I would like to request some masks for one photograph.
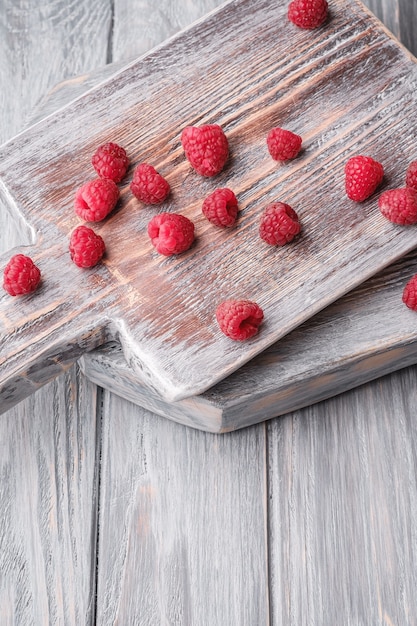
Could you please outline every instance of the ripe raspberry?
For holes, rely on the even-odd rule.
[[[254,336],[258,332],[258,328],[262,321],[264,316],[263,311],[257,303],[247,300],[226,300],[217,307],[215,315],[221,331],[227,336],[232,339],[242,341]]]
[[[409,225],[417,223],[417,191],[410,187],[388,190],[381,194],[378,201],[378,205],[381,212],[387,219],[394,223],[402,225]]]
[[[402,300],[407,307],[417,312],[417,273],[409,280],[405,286],[403,291]]]
[[[293,0],[288,7],[288,19],[297,26],[304,29],[314,29],[318,27],[326,21],[328,13],[328,2],[325,0]]]
[[[70,240],[69,248],[72,261],[79,267],[86,268],[93,267],[100,261],[104,254],[105,250],[105,244],[102,238],[94,232],[91,228],[81,225],[72,232]]]
[[[187,158],[194,169],[200,174],[207,177],[213,176],[219,173],[223,168],[227,160],[229,152],[228,141],[224,132],[219,125],[214,124],[212,125],[204,125],[200,127],[190,126],[183,129],[181,136],[181,142]]]
[[[178,254],[185,251],[190,248],[194,240],[194,226],[193,222],[183,215],[171,213],[162,213],[153,217],[148,226],[148,234],[151,239],[153,245],[159,253],[168,256]]]
[[[163,202],[170,192],[170,184],[158,173],[154,167],[146,163],[142,163],[136,167],[130,188],[135,197],[146,204],[157,204]]]
[[[4,273],[3,288],[12,296],[23,295],[33,292],[38,286],[40,281],[41,275],[39,268],[33,263],[32,259],[22,254],[15,254],[10,260],[6,266]]]
[[[112,180],[99,178],[86,183],[76,192],[74,204],[75,210],[78,216],[87,221],[92,222],[102,221],[114,208],[119,198],[119,190],[116,184]]]
[[[115,143],[109,142],[99,147],[94,154],[91,160],[93,166],[100,178],[105,178],[113,180],[116,183],[120,182],[124,177],[129,165],[129,161],[125,149]]]
[[[277,161],[284,161],[295,158],[298,154],[301,148],[302,141],[302,137],[288,130],[277,127],[271,129],[267,137],[267,144],[269,152],[273,159]]]
[[[293,240],[295,236],[299,233],[301,229],[298,216],[294,210],[287,204],[280,202],[276,202],[267,206],[261,217],[259,232],[261,238],[267,243],[271,245],[277,245],[282,246]]]
[[[367,156],[358,155],[351,158],[345,163],[345,187],[348,197],[354,201],[361,202],[371,196],[382,181],[384,173],[382,164]]]
[[[238,211],[238,202],[234,192],[227,188],[220,188],[211,193],[204,201],[202,207],[202,211],[206,218],[212,223],[217,226],[224,227],[230,227],[235,223]]]
[[[409,165],[406,172],[406,186],[414,189],[417,190],[417,161],[412,161]]]

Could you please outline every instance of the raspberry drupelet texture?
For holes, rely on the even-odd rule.
[[[417,190],[417,160],[412,162],[411,162],[408,167],[406,173],[406,186],[414,189]]]
[[[115,182],[109,179],[103,179],[99,178],[88,182],[78,189],[75,196],[74,205],[75,211],[77,215],[86,221],[91,222],[95,222],[103,220],[114,208],[119,198],[119,190]]]
[[[294,210],[287,204],[280,202],[268,204],[261,217],[259,232],[261,238],[270,245],[275,245],[282,246],[292,241],[296,235],[298,235],[301,229],[298,216]]]
[[[234,300],[230,299],[223,302],[217,307],[215,315],[220,329],[226,336],[234,340],[243,341],[255,335],[258,331],[259,326],[264,318],[264,314],[261,308],[257,303],[247,300]]]
[[[204,201],[202,207],[202,212],[209,221],[215,225],[221,227],[230,227],[234,225],[236,221],[238,212],[238,201],[233,191],[227,188],[219,188],[212,192]]]
[[[93,166],[100,178],[105,178],[113,180],[116,183],[120,182],[126,174],[129,165],[129,161],[125,149],[117,144],[112,142],[109,142],[99,147],[94,154],[91,160]]]
[[[181,141],[186,157],[194,169],[200,174],[207,177],[213,176],[219,173],[225,165],[228,158],[229,152],[228,140],[222,128],[218,125],[212,124],[213,125],[189,126],[183,129],[181,136]]]
[[[103,257],[105,250],[105,243],[101,236],[97,235],[91,228],[81,225],[74,230],[71,235],[69,247],[71,259],[78,267],[85,268],[89,268],[95,266]]]
[[[328,16],[328,2],[325,0],[293,0],[288,7],[288,19],[297,26],[304,29],[314,29],[322,25],[326,20]]]
[[[137,166],[134,172],[133,179],[131,183],[130,188],[135,197],[145,204],[158,204],[164,201],[170,193],[170,186],[166,179],[156,171],[156,170],[153,166],[146,163],[142,163]]]
[[[179,254],[189,249],[194,241],[194,226],[193,222],[183,215],[172,213],[162,213],[153,217],[148,226],[148,234],[151,239],[152,244],[159,253],[167,256]]]
[[[404,288],[402,298],[403,303],[409,308],[414,311],[417,311],[417,274],[415,274],[407,283]]]
[[[381,194],[378,200],[378,205],[382,215],[392,222],[401,225],[411,225],[417,223],[417,191],[410,187],[387,190]]]
[[[284,161],[294,159],[298,154],[301,148],[302,142],[302,137],[288,130],[276,127],[270,130],[267,137],[267,147],[272,158],[277,161]]]
[[[22,254],[15,254],[9,261],[4,271],[3,286],[6,292],[13,296],[24,295],[33,292],[38,287],[41,277],[41,273],[39,269],[33,262],[31,258]]]
[[[347,196],[352,200],[358,202],[362,202],[372,195],[383,180],[384,172],[382,164],[368,156],[356,155],[348,160],[345,165],[345,187]]]

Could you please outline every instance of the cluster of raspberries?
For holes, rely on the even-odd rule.
[[[112,141],[99,147],[90,161],[99,177],[84,184],[75,194],[74,207],[78,216],[87,222],[97,222],[106,218],[119,201],[119,183],[123,180],[129,167],[129,161],[125,149]],[[228,140],[222,128],[214,123],[200,126],[188,126],[181,132],[181,142],[186,158],[197,173],[205,177],[213,177],[223,169],[229,157]],[[194,222],[179,213],[162,212],[150,219],[147,230],[152,244],[158,253],[168,256],[180,254],[190,248],[195,238]],[[249,300],[226,300],[217,307],[215,315],[220,328],[225,335],[236,340],[245,340],[256,334],[264,316],[262,309],[258,304]],[[417,223],[417,161],[413,161],[407,169],[405,187],[386,191],[379,197],[378,205],[382,214],[393,223],[405,225]],[[271,246],[282,246],[292,241],[300,232],[301,228],[298,216],[294,209],[286,203],[277,201],[266,206],[260,218],[259,237]],[[347,197],[360,203],[370,197],[383,181],[383,165],[369,156],[357,155],[349,159],[345,166],[345,186]],[[149,163],[141,163],[134,170],[130,190],[138,200],[147,205],[156,205],[165,201],[171,191],[168,181]],[[30,293],[36,289],[41,279],[40,271],[29,257],[19,254],[12,257],[4,272],[4,289],[12,296]],[[69,248],[71,258],[76,265],[83,268],[93,267],[101,260],[105,252],[105,242],[87,225],[80,225],[71,234]],[[217,188],[202,202],[202,213],[215,227],[230,228],[235,224],[238,216],[238,199],[230,188]],[[314,29],[324,24],[328,18],[328,4],[326,0],[293,0],[288,7],[288,19],[299,28]],[[273,127],[266,137],[267,148],[273,160],[281,162],[296,158],[301,151],[302,137],[287,129]],[[408,307],[417,310],[417,274],[409,282],[404,291],[403,300]]]

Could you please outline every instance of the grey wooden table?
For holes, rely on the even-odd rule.
[[[215,435],[196,431],[150,413],[88,382],[76,366],[0,417],[0,626],[57,624],[226,626],[301,625],[403,626],[417,623],[417,367],[410,367],[319,404],[234,433]],[[70,3],[48,0],[41,3],[0,0],[0,139],[1,143],[27,126],[40,99],[61,80],[76,85],[78,76],[109,64],[135,58],[221,3],[216,0],[159,1],[145,0],[80,0]],[[366,0],[366,4],[413,53],[417,55],[417,5],[414,0]],[[5,219],[0,213],[0,252],[13,246]]]

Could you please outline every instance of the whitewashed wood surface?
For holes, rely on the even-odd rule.
[[[131,64],[112,79],[0,147],[0,170],[4,199],[15,205],[38,233],[29,251],[44,273],[41,288],[28,298],[13,300],[6,294],[0,297],[0,397],[5,399],[33,388],[41,368],[53,375],[64,364],[110,337],[120,339],[129,364],[144,381],[170,401],[202,393],[325,306],[416,245],[417,229],[394,226],[378,212],[375,197],[359,206],[345,198],[342,167],[352,152],[369,152],[384,163],[390,184],[400,185],[417,139],[414,111],[417,105],[417,65],[354,0],[334,0],[328,25],[310,34],[287,22],[285,5],[243,0],[233,2],[140,62]],[[150,216],[123,187],[119,209],[96,228],[108,243],[105,261],[92,271],[81,271],[69,261],[68,236],[79,221],[73,210],[74,192],[89,176],[90,157],[96,146],[111,136],[126,146],[134,164],[143,159],[158,163],[172,184],[172,199],[163,210],[179,210],[196,221],[197,239],[194,247],[177,259],[162,258],[153,250],[145,231]],[[183,126],[204,121],[220,123],[229,135],[232,154],[229,165],[213,183],[191,173],[178,141]],[[260,333],[248,342],[232,342],[220,333],[214,315],[216,303],[230,297],[247,297],[260,303],[266,317]],[[263,205],[281,197],[299,209],[304,233],[294,245],[272,250],[259,241],[258,222]],[[234,188],[242,208],[236,232],[221,233],[201,217],[201,201],[216,184]],[[265,137],[270,126],[284,122],[304,135],[305,151],[292,167],[278,167],[266,151]]]
[[[0,498],[0,560],[0,610],[2,625],[79,624],[166,624],[210,626],[311,625],[413,626],[417,620],[417,545],[414,522],[417,516],[416,431],[417,367],[411,367],[327,401],[250,428],[224,435],[215,435],[180,426],[88,384],[75,367],[0,417],[1,467]],[[167,2],[142,4],[116,1],[113,15],[125,15],[125,21],[111,20],[111,5],[80,2],[65,7],[52,0],[36,8],[1,2],[0,45],[7,63],[0,65],[2,109],[0,132],[3,140],[23,128],[34,102],[63,78],[83,73],[124,56],[123,41],[131,58],[142,43],[138,28],[149,37],[167,36],[162,23],[178,27],[175,17],[195,10],[212,8],[200,2]],[[373,7],[399,35],[403,31],[414,46],[415,7],[412,2],[385,0]],[[82,472],[74,473],[74,463],[84,463]],[[97,515],[92,533],[88,524]],[[4,250],[13,242],[1,240]],[[103,25],[102,17],[108,11],[109,20]]]

